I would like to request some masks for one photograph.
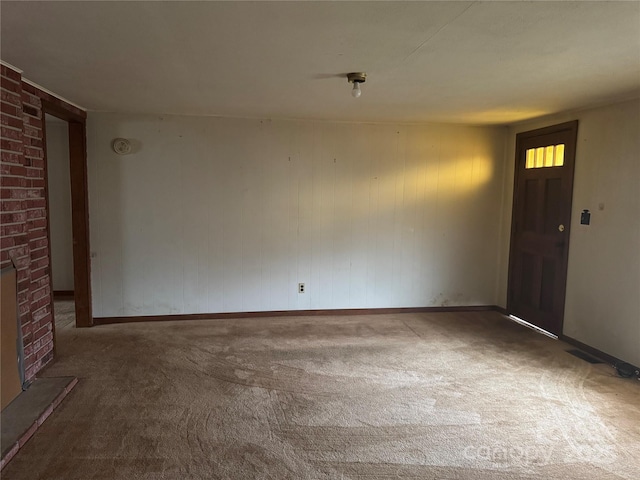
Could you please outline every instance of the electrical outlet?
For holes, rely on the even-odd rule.
[[[299,294],[305,293],[305,284],[303,283],[299,283],[298,286],[298,293],[301,293]]]

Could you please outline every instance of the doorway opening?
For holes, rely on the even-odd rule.
[[[49,244],[54,317],[56,330],[72,325],[70,311],[75,310],[74,299],[74,281],[71,197],[69,153],[69,125],[66,121],[45,113],[47,173],[47,189],[49,201],[49,208],[48,212],[50,245]]]
[[[60,296],[64,296],[73,301],[76,327],[89,327],[93,325],[91,302],[87,175],[86,146],[86,122],[84,118],[53,103],[42,100],[44,114],[43,133],[45,149],[45,178],[48,240],[51,257],[50,290]],[[68,205],[61,196],[61,191],[68,189]],[[57,323],[55,305],[51,306]],[[57,224],[52,226],[52,219]],[[66,135],[66,141],[62,138]]]
[[[49,210],[51,271],[54,299],[73,299],[74,289],[73,266],[73,249],[71,211],[71,200],[68,123],[51,115],[45,114],[46,134],[47,171],[48,175],[47,184],[49,200]]]
[[[574,121],[521,133],[516,136],[516,165],[515,172],[507,305],[508,313],[538,328],[557,336],[562,334],[565,297],[576,143],[578,122]]]

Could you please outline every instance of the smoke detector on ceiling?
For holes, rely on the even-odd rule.
[[[112,148],[114,152],[120,155],[125,155],[131,153],[131,148],[132,150],[131,144],[129,140],[124,138],[115,138],[112,142]]]

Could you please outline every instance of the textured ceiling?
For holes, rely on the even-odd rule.
[[[446,122],[482,124],[509,123],[559,111],[640,96],[640,2],[160,2],[1,2],[1,58],[21,69],[25,77],[91,110],[284,118],[305,118],[353,121]],[[369,76],[360,99],[352,99],[347,81],[339,75],[352,71],[366,71]]]

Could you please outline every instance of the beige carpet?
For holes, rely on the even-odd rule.
[[[337,317],[316,317],[126,324],[77,330],[63,318],[57,332],[57,362],[46,371],[46,376],[78,376],[81,382],[1,474],[3,479],[398,479],[640,479],[640,382],[617,378],[611,366],[590,364],[563,351],[567,346],[512,323],[497,313],[448,313]]]

